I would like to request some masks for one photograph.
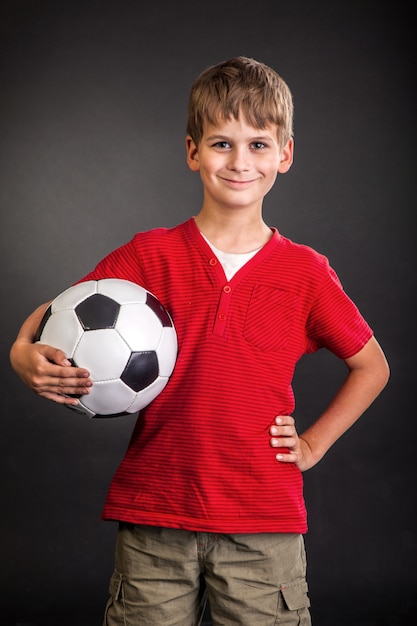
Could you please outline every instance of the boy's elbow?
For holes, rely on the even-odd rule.
[[[384,355],[384,357],[383,362],[381,368],[380,374],[381,386],[381,390],[386,386],[389,380],[390,376],[390,368],[387,360]]]
[[[356,354],[345,361],[351,371],[356,370],[367,383],[373,389],[377,396],[384,388],[387,384],[390,376],[390,370],[388,362],[382,349],[375,337],[372,337],[364,347]]]
[[[373,359],[373,368],[374,370],[373,375],[376,382],[381,392],[384,389],[388,382],[390,377],[390,367],[387,360],[385,355],[378,343],[374,339],[376,346],[376,358]]]

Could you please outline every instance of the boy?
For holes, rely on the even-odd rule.
[[[204,578],[214,626],[241,625],[310,624],[303,536],[307,529],[302,487],[302,472],[314,466],[375,399],[388,381],[388,364],[366,321],[345,293],[326,258],[309,248],[292,242],[262,220],[262,202],[278,175],[288,171],[293,161],[292,96],[286,84],[270,67],[243,56],[206,69],[195,81],[190,94],[186,145],[188,167],[200,174],[204,192],[202,207],[197,216],[174,228],[138,233],[130,242],[108,255],[84,280],[117,277],[139,283],[156,295],[173,317],[180,345],[175,371],[161,395],[139,415],[128,450],[113,479],[102,518],[119,521],[115,563],[104,624],[110,626],[121,623],[149,626],[190,626],[196,623],[200,578]],[[78,402],[67,394],[87,393],[93,383],[84,369],[72,368],[61,351],[32,343],[45,306],[41,306],[24,323],[10,354],[13,367],[26,383],[40,395],[65,405]],[[296,363],[302,355],[326,347],[347,363],[347,377],[329,407],[303,434],[298,436],[292,416],[294,405],[291,383]]]

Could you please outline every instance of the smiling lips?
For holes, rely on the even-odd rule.
[[[223,177],[220,177],[223,181],[230,185],[237,187],[244,186],[249,184],[255,182],[256,179],[242,180],[231,179]]]

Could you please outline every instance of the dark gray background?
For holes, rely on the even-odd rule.
[[[193,78],[207,66],[241,53],[271,64],[288,82],[295,98],[295,163],[265,200],[265,219],[292,239],[309,244],[326,254],[383,345],[393,371],[389,386],[360,421],[305,478],[310,530],[306,537],[314,626],[408,625],[415,610],[416,572],[414,351],[415,347],[415,229],[410,218],[415,209],[415,102],[409,3],[254,0],[184,2],[15,0],[0,4],[0,183],[2,278],[1,390],[1,537],[0,624],[99,626],[113,562],[114,524],[100,522],[100,513],[110,479],[127,445],[134,420],[91,421],[33,395],[9,368],[8,351],[22,321],[37,304],[51,298],[92,268],[103,255],[128,240],[136,231],[184,221],[201,207],[200,179],[186,169],[184,142],[187,95]],[[295,383],[300,431],[323,409],[345,372],[332,356],[320,353],[301,362]]]

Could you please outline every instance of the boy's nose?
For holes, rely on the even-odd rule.
[[[250,160],[246,150],[242,149],[237,149],[237,148],[231,151],[228,165],[230,169],[240,172],[241,171],[246,171],[250,169]]]

